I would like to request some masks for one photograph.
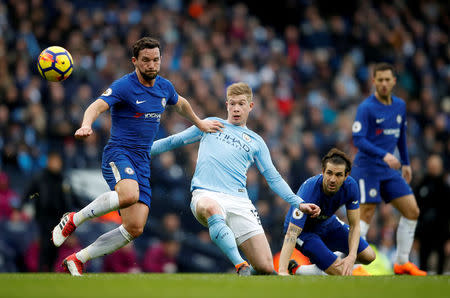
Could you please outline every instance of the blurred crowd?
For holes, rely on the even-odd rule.
[[[236,1],[179,0],[125,1],[8,0],[0,2],[0,254],[0,271],[23,271],[52,270],[36,263],[40,242],[49,240],[39,230],[42,225],[53,226],[68,206],[76,209],[84,199],[73,193],[63,176],[72,169],[100,168],[102,150],[108,139],[111,122],[107,112],[94,123],[95,134],[83,142],[75,141],[73,134],[80,124],[86,107],[116,79],[133,70],[130,47],[141,36],[157,37],[162,43],[162,60],[161,75],[172,81],[178,93],[187,98],[200,117],[215,116],[226,118],[225,89],[231,83],[243,80],[254,89],[255,106],[247,126],[261,135],[267,143],[276,167],[295,192],[305,179],[321,172],[320,159],[331,147],[337,147],[353,156],[356,150],[352,143],[351,128],[357,105],[372,93],[371,68],[374,63],[384,61],[395,65],[398,79],[394,93],[406,101],[408,112],[408,149],[413,170],[412,186],[422,209],[413,260],[425,262],[420,250],[430,234],[440,230],[441,240],[426,251],[436,251],[440,260],[431,259],[430,270],[440,271],[437,265],[449,261],[450,251],[448,211],[450,196],[450,49],[449,36],[450,20],[448,2],[435,0],[353,1],[354,10],[341,15],[320,8],[325,1],[285,1],[297,15],[282,26],[273,26],[252,13],[252,7]],[[152,162],[152,182],[153,196],[149,222],[142,238],[110,258],[124,259],[122,269],[107,259],[92,262],[91,271],[154,272],[199,271],[225,271],[230,266],[211,245],[208,234],[194,219],[189,210],[189,184],[195,167],[198,145],[193,144],[157,157]],[[247,190],[258,211],[274,253],[280,249],[283,237],[282,224],[288,205],[271,191],[256,168],[251,167],[248,174]],[[36,59],[42,49],[53,45],[63,46],[72,54],[75,65],[71,78],[61,83],[47,83],[37,72]],[[56,180],[62,190],[49,195],[51,200],[62,199],[65,203],[51,204],[57,214],[42,223],[41,192],[32,190],[31,184],[49,170],[48,161],[53,153],[61,158],[60,178]],[[379,207],[367,239],[389,256],[395,249],[395,231],[399,215],[387,204]],[[158,138],[179,132],[191,125],[168,108],[162,118]],[[88,225],[67,246],[83,245],[103,225],[111,224],[111,220],[101,220]],[[165,233],[165,217],[173,217],[172,231]],[[166,264],[148,264],[153,259],[171,259]]]

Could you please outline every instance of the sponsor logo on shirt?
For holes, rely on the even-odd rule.
[[[222,132],[217,132],[219,133],[215,133],[217,139],[234,147],[244,151],[249,152],[250,151],[250,147],[246,144],[242,142],[241,141],[241,140],[235,137]]]
[[[135,113],[134,118],[139,118],[143,116],[144,116],[145,119],[156,119],[158,123],[160,121],[161,115],[160,113]]]

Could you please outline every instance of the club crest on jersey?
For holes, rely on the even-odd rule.
[[[242,136],[243,138],[246,142],[251,142],[251,139],[249,135],[245,133],[244,132]]]
[[[165,97],[164,96],[161,100],[161,104],[164,109],[166,105],[166,103],[167,101]]]
[[[303,215],[303,214],[297,207],[295,210],[294,208],[293,214],[293,218],[296,219],[301,219]]]
[[[396,120],[399,125],[402,121],[402,116],[401,115],[397,115],[397,116]]]
[[[356,121],[355,121],[352,126],[352,132],[355,133],[359,133],[357,132],[361,131],[362,126],[361,123],[362,122]]]
[[[372,188],[369,192],[369,196],[371,197],[375,197],[377,194],[377,190],[374,188]]]
[[[126,169],[125,167],[125,172],[130,175],[133,175],[134,174],[134,170],[132,168],[128,167]]]
[[[103,92],[102,96],[108,96],[112,94],[112,90],[113,89],[109,88]]]

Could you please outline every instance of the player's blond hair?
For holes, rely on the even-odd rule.
[[[227,93],[226,91],[227,99],[231,96],[241,95],[245,95],[249,104],[253,99],[253,95],[251,87],[247,84],[243,82],[239,82],[231,85],[227,88]]]

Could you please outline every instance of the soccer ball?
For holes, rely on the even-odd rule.
[[[42,77],[49,81],[56,82],[63,81],[69,77],[73,71],[73,60],[71,54],[65,49],[61,47],[57,46],[51,46],[42,51],[39,56],[37,64],[37,67]]]

